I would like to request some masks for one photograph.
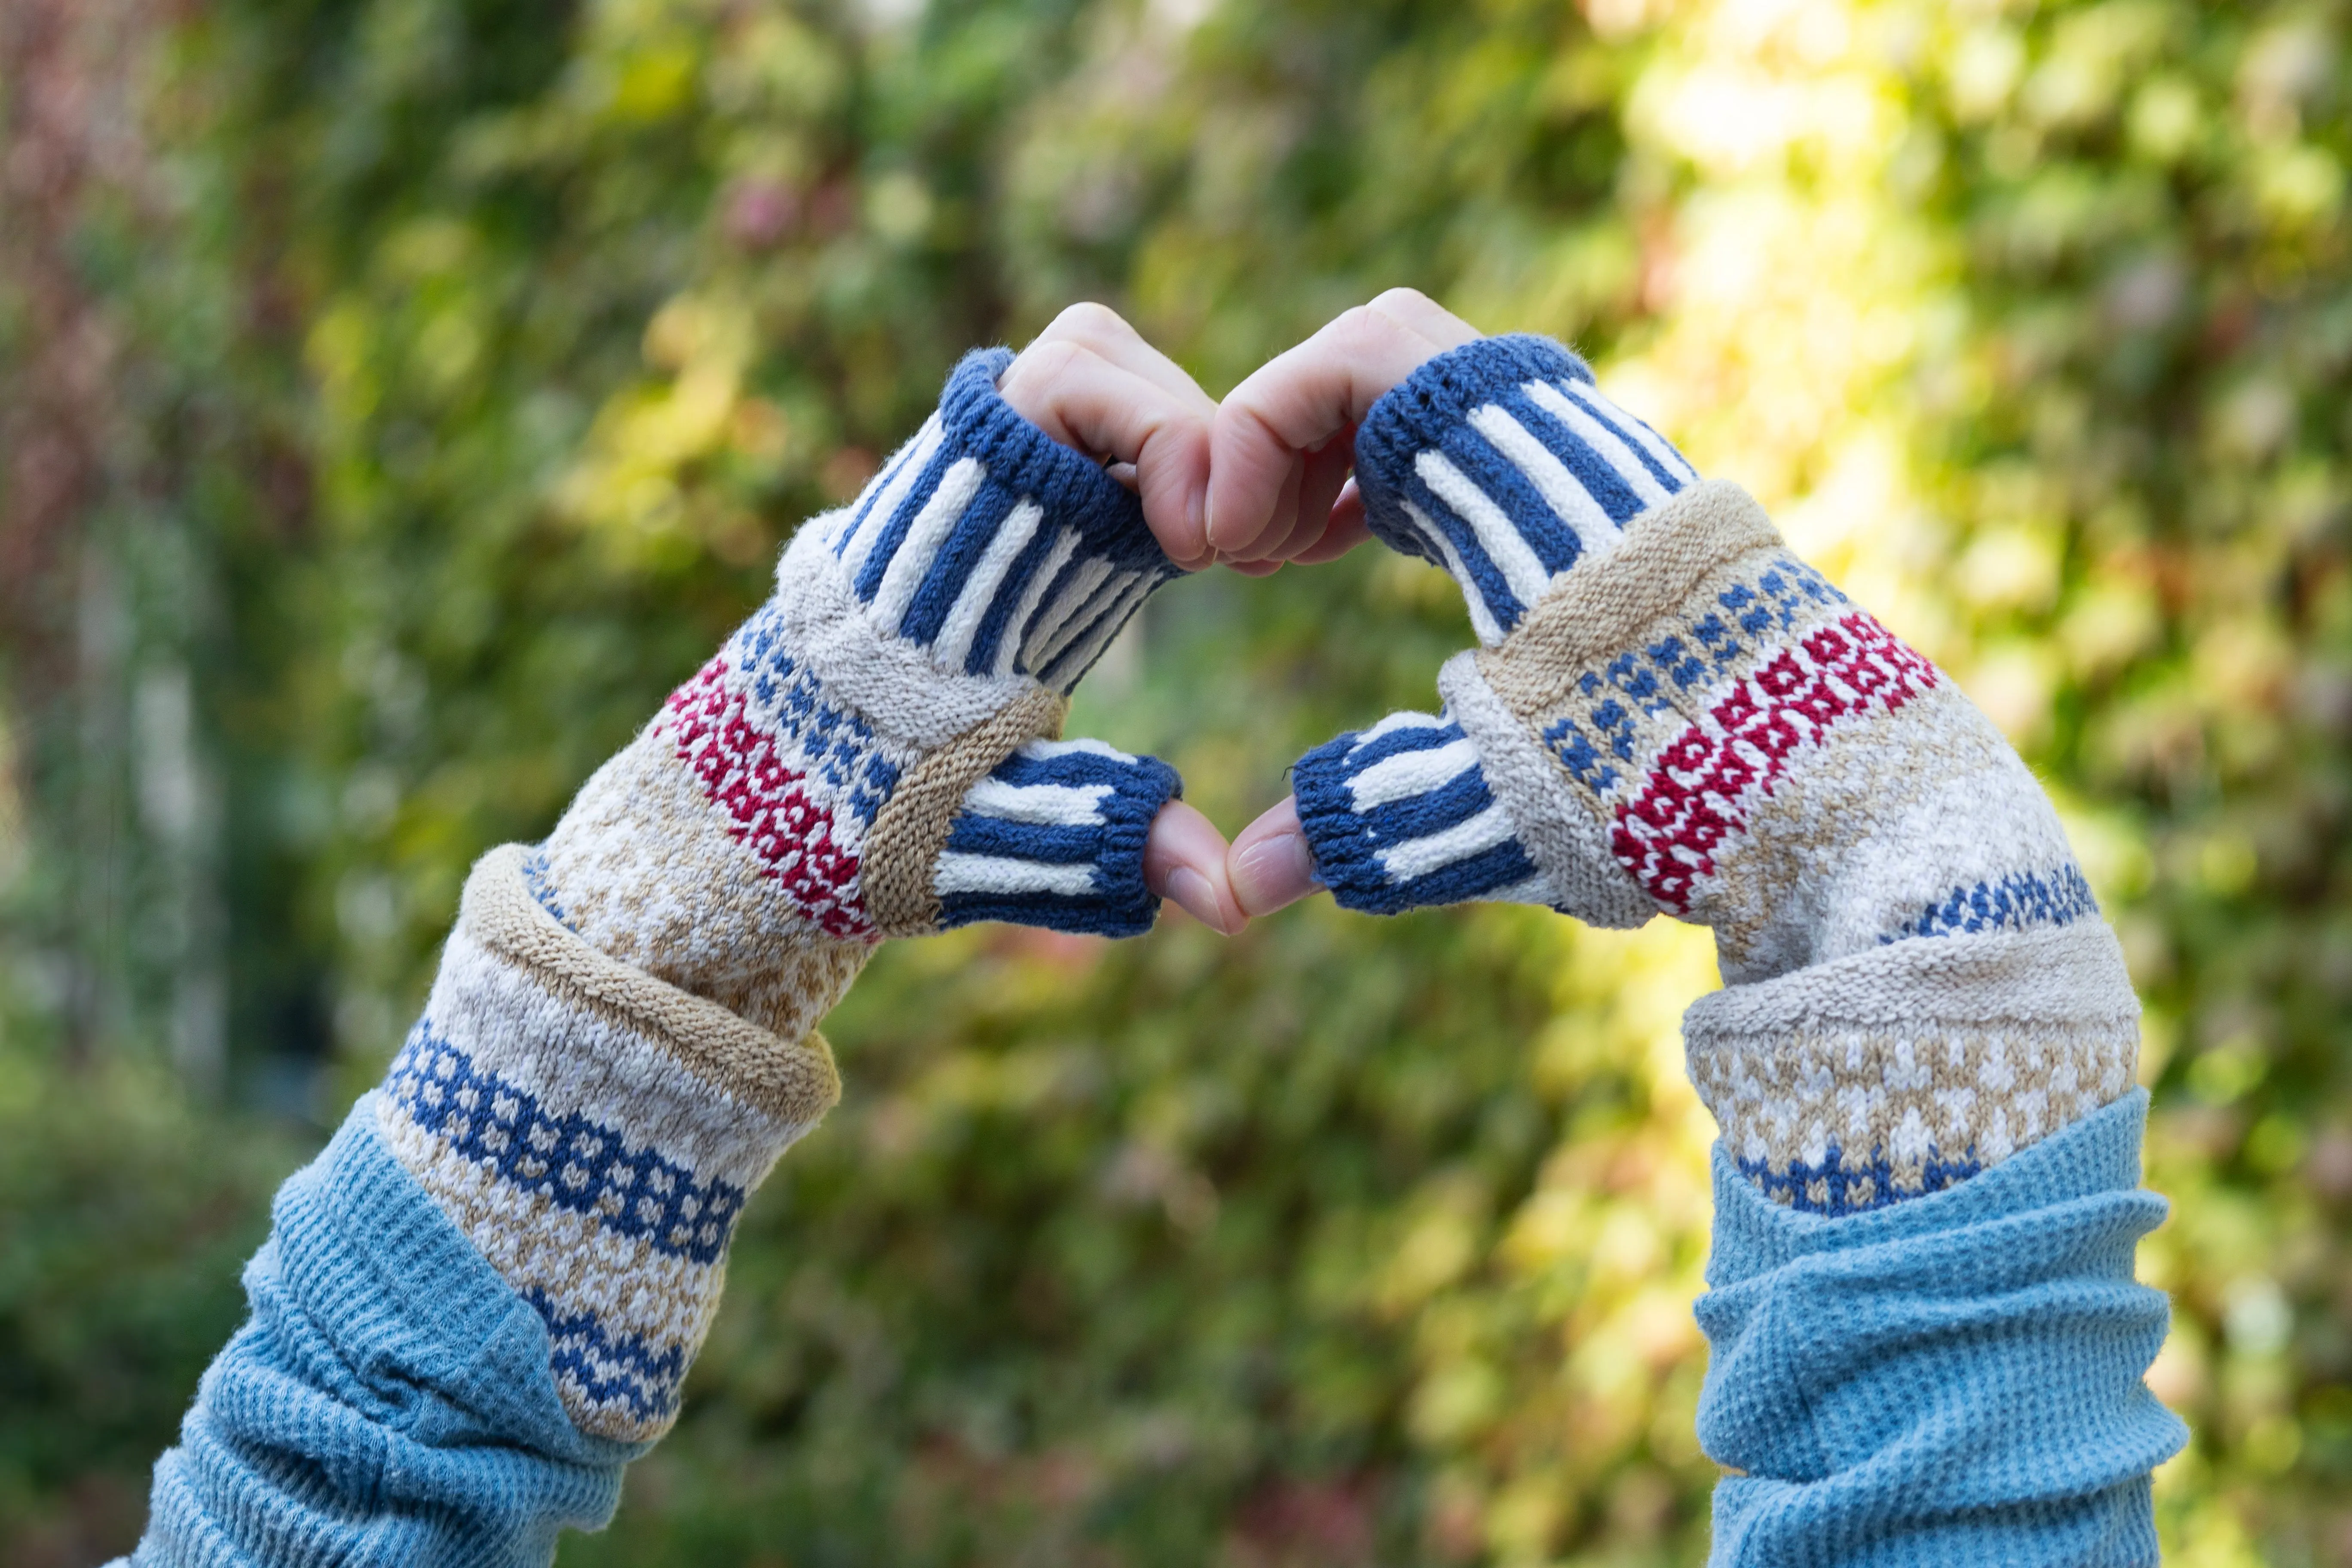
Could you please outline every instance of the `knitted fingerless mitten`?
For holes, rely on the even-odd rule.
[[[1463,586],[1482,647],[1449,660],[1439,679],[1444,715],[1401,714],[1308,752],[1295,773],[1300,815],[1319,872],[1343,906],[1383,912],[1476,898],[1543,902],[1597,924],[1629,928],[1661,911],[1714,928],[1727,990],[1701,1001],[1685,1020],[1691,1070],[1739,1170],[1771,1197],[1806,1210],[1842,1215],[1948,1186],[2126,1093],[2133,1082],[2137,1010],[2121,960],[2045,795],[2012,750],[1948,679],[1789,551],[1758,505],[1735,485],[1703,481],[1670,445],[1597,395],[1584,363],[1547,339],[1484,339],[1433,360],[1374,406],[1357,438],[1357,473],[1372,530],[1392,547],[1441,563]]]
[[[559,1392],[577,1426],[597,1436],[649,1439],[675,1419],[680,1381],[715,1312],[728,1242],[750,1190],[839,1095],[832,1058],[815,1027],[880,941],[991,918],[1123,936],[1149,929],[1159,903],[1143,884],[1142,846],[1155,814],[1180,788],[1171,769],[1093,742],[1054,740],[1071,689],[1153,589],[1178,574],[1149,534],[1136,499],[1082,455],[1055,443],[1005,405],[994,386],[1009,354],[971,354],[950,377],[940,411],[851,507],[807,524],[782,557],[775,594],[583,790],[542,847],[496,849],[474,868],[427,1006],[377,1096],[379,1127],[402,1162],[546,1323]]]

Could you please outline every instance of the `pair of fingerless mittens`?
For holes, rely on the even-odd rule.
[[[969,355],[950,377],[939,411],[849,507],[807,523],[782,556],[774,595],[583,788],[543,845],[495,849],[473,870],[427,1005],[376,1097],[377,1123],[399,1159],[546,1323],[558,1392],[577,1426],[593,1436],[644,1441],[673,1422],[682,1377],[715,1312],[729,1238],[750,1191],[839,1096],[830,1052],[815,1027],[880,942],[990,919],[1118,936],[1148,931],[1159,909],[1141,869],[1150,822],[1181,786],[1172,769],[1094,742],[1057,740],[1068,693],[1154,590],[1178,574],[1146,527],[1138,500],[1094,462],[1050,439],[1004,403],[995,384],[1012,355],[1001,350]]]

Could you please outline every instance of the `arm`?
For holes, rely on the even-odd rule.
[[[271,1237],[246,1273],[254,1314],[207,1373],[176,1447],[159,1460],[141,1563],[545,1564],[563,1527],[596,1528],[616,1505],[621,1470],[675,1422],[681,1382],[715,1314],[734,1223],[770,1167],[838,1098],[834,1061],[815,1026],[881,941],[991,918],[1118,935],[1147,930],[1159,906],[1145,864],[1204,860],[1169,768],[1095,742],[1055,740],[1067,692],[1150,592],[1177,574],[1147,522],[1146,503],[1182,515],[1183,445],[1204,456],[1206,405],[1091,368],[1034,393],[1032,408],[1139,468],[1143,500],[1014,409],[1002,352],[968,357],[950,378],[940,412],[851,507],[804,526],[782,557],[774,595],[585,786],[543,845],[494,849],[475,867],[425,1009],[381,1086],[360,1101],[324,1154],[280,1190]],[[1106,344],[1114,365],[1141,343]]]
[[[1580,361],[1545,340],[1503,337],[1426,353],[1366,410],[1355,451],[1366,526],[1388,544],[1439,562],[1462,584],[1482,646],[1444,667],[1443,716],[1402,715],[1311,752],[1297,768],[1298,795],[1235,841],[1236,885],[1255,912],[1306,889],[1295,858],[1254,877],[1249,859],[1295,834],[1342,903],[1381,911],[1474,897],[1534,899],[1604,925],[1636,925],[1658,911],[1711,927],[1727,985],[1685,1016],[1690,1073],[1717,1121],[1715,1243],[1698,1319],[1714,1349],[1699,1416],[1703,1447],[1727,1469],[1717,1495],[1717,1563],[2154,1563],[2148,1474],[2184,1437],[2140,1382],[2167,1326],[2164,1298],[2132,1282],[2132,1246],[2165,1212],[2137,1184],[2145,1096],[2132,1086],[2138,1010],[2119,952],[2032,774],[1949,679],[1793,554],[1743,490],[1698,477],[1665,443],[1598,396]]]

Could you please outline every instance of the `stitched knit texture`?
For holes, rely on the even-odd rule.
[[[2142,1381],[2168,1331],[2165,1296],[2133,1281],[2133,1247],[2167,1213],[2162,1198],[2137,1189],[2146,1091],[2136,1089],[1989,1173],[1951,1191],[1853,1219],[1830,1221],[1790,1212],[1762,1198],[1718,1148],[1715,1170],[1716,1229],[1698,1321],[1712,1347],[1697,1418],[1703,1449],[1732,1471],[1716,1487],[1711,1563],[1752,1568],[1885,1564],[1889,1568],[2146,1568],[2158,1563],[2148,1473],[2184,1446],[2188,1434]]]
[[[1007,354],[970,355],[950,377],[940,412],[849,508],[805,526],[779,563],[776,593],[584,788],[542,847],[497,850],[477,866],[426,1010],[386,1078],[378,1112],[386,1144],[543,1321],[562,1400],[583,1432],[632,1441],[656,1436],[676,1418],[680,1384],[716,1310],[729,1238],[751,1189],[838,1096],[831,1058],[814,1029],[880,941],[990,918],[1118,935],[1149,930],[1159,906],[1142,881],[1143,846],[1154,816],[1180,789],[1171,769],[1096,742],[1055,741],[1067,690],[1155,587],[1175,575],[1125,488],[1011,412],[994,388]]]
[[[1631,925],[1659,910],[1713,928],[1724,976],[1736,989],[1894,944],[2092,927],[2113,946],[2058,821],[2030,772],[1950,680],[1789,550],[1759,508],[1734,486],[1704,482],[1655,433],[1599,397],[1580,360],[1542,339],[1486,339],[1434,358],[1376,404],[1357,441],[1358,479],[1381,538],[1444,565],[1463,587],[1483,647],[1446,666],[1444,715],[1401,714],[1308,752],[1295,773],[1301,820],[1319,872],[1345,906],[1380,912],[1475,898],[1538,901],[1604,925]],[[1751,1181],[1782,1202],[1829,1215],[1864,1210],[1960,1182],[2126,1090],[2137,1045],[2137,1005],[2118,966],[2095,967],[2082,1018],[2042,1025],[1920,1015],[1855,1023],[1803,1022],[1696,1048],[1694,1076]]]
[[[362,1098],[323,1153],[283,1184],[272,1206],[273,1235],[244,1272],[252,1315],[207,1371],[177,1446],[155,1466],[147,1531],[132,1561],[142,1568],[406,1568],[426,1563],[483,1568],[545,1568],[562,1529],[600,1529],[618,1503],[622,1469],[646,1445],[608,1441],[577,1430],[548,1372],[553,1352],[544,1321],[481,1256],[383,1142],[374,1098]]]

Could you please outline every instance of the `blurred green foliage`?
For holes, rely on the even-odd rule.
[[[59,74],[86,89],[89,172],[0,214],[0,365],[11,410],[65,407],[88,472],[41,510],[39,421],[0,422],[1,543],[49,530],[9,614],[0,793],[0,1528],[34,1562],[96,1555],[136,1533],[142,1472],[237,1310],[232,1262],[262,1231],[268,1185],[374,1075],[412,1015],[473,855],[544,831],[572,789],[758,599],[775,548],[799,519],[856,490],[972,342],[1020,340],[1076,297],[1114,302],[1218,392],[1340,308],[1394,282],[1424,287],[1480,324],[1570,336],[1708,470],[1748,482],[1807,551],[1956,673],[2053,783],[2147,998],[2152,1177],[2177,1206],[2141,1259],[2178,1304],[2156,1381],[2198,1434],[2158,1482],[2169,1557],[2188,1564],[2352,1563],[2352,605],[2342,5],[1796,0],[932,0],[233,1],[50,6],[68,47],[5,76],[11,144],[58,155]],[[1713,1470],[1691,1442],[1708,1122],[1681,1082],[1676,1016],[1714,978],[1704,935],[1665,925],[1618,937],[1509,910],[1363,921],[1296,910],[1225,944],[1179,922],[1124,947],[991,930],[886,951],[831,1026],[849,1093],[754,1206],[678,1433],[637,1469],[614,1531],[567,1543],[567,1563],[1696,1562]],[[1279,795],[1285,763],[1339,726],[1413,704],[1466,627],[1441,576],[1368,552],[1330,570],[1180,584],[1080,693],[1084,730],[1170,756],[1203,807],[1232,826]]]

